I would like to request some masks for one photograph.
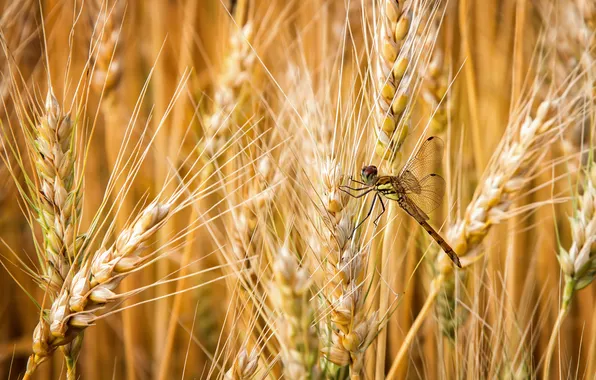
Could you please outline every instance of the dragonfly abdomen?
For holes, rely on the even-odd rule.
[[[435,241],[441,248],[457,266],[461,268],[462,267],[458,256],[451,247],[434,229],[429,223],[423,220],[416,220],[427,232]]]

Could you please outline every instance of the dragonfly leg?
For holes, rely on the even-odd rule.
[[[374,207],[377,197],[377,195],[376,194],[374,198],[373,196],[373,200],[370,208],[367,214],[363,220],[354,228],[352,235],[353,237],[353,235],[357,229],[361,227],[364,222],[369,218],[373,211]]]
[[[360,198],[366,195],[373,190],[375,189],[373,188],[368,187],[366,188],[352,188],[348,186],[340,186],[339,189],[354,198]],[[348,189],[354,191],[364,191],[366,192],[356,195],[352,194],[347,190],[345,189]]]
[[[341,189],[343,188],[348,189],[354,191],[358,191],[369,190],[370,188],[371,187],[355,188],[346,185],[342,185],[338,187]]]
[[[362,185],[366,186],[366,182],[365,184],[364,182],[353,179],[353,178],[351,175],[349,179],[353,182],[355,182]]]
[[[375,226],[378,226],[378,222],[379,220],[385,212],[386,210],[385,206],[381,197],[377,192],[375,198],[378,197],[381,204],[382,210],[382,212],[375,218],[374,222],[373,222]]]

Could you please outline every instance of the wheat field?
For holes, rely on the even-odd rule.
[[[0,378],[13,379],[596,379],[596,211],[596,169],[592,146],[596,137],[596,2],[590,0],[0,0],[0,129]],[[444,252],[455,251],[460,268]],[[436,230],[438,245],[425,230]]]

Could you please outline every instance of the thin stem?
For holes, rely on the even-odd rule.
[[[557,341],[557,338],[563,322],[568,314],[570,305],[574,294],[576,281],[573,279],[567,279],[566,278],[562,304],[556,321],[547,347],[545,361],[545,365],[543,374],[543,378],[549,378],[550,371],[554,349]]]
[[[76,362],[72,357],[66,356],[65,357],[66,364],[67,370],[67,380],[75,380],[77,379],[76,370]]]
[[[176,290],[176,294],[174,297],[171,315],[170,317],[166,341],[164,347],[164,356],[160,364],[158,379],[163,380],[169,378],[168,370],[173,350],[174,340],[176,329],[178,322],[183,299],[183,293],[180,291],[185,288],[185,275],[187,271],[187,266],[190,261],[193,247],[192,241],[193,242],[196,229],[192,229],[190,233],[187,235],[185,247],[181,262],[180,278],[177,283]],[[190,217],[190,224],[197,218],[197,211],[195,207],[193,207]]]
[[[173,349],[174,340],[182,303],[183,295],[182,290],[185,286],[185,279],[179,279],[176,286],[176,294],[173,301],[171,313],[166,332],[162,359],[159,361],[158,374],[158,379],[164,379],[168,377],[167,373],[169,366]],[[191,1],[186,3],[184,10],[184,16],[182,28],[182,34],[180,42],[181,50],[179,62],[178,72],[183,73],[186,67],[192,66],[192,62],[194,22],[196,16],[197,2]],[[188,108],[188,100],[182,96],[174,111],[173,118],[173,123],[168,143],[168,156],[172,161],[177,163],[176,158],[183,140],[186,112]],[[187,235],[181,265],[180,277],[184,277],[187,271],[186,267],[190,261],[192,247],[195,233],[195,228]],[[173,182],[165,188],[166,194],[171,195],[175,190],[175,186]],[[192,223],[198,215],[193,206],[189,223]]]
[[[31,379],[32,374],[34,373],[38,365],[38,364],[35,359],[35,354],[34,354],[29,357],[27,364],[27,368],[23,378],[23,380],[26,380]]]
[[[391,252],[393,240],[397,231],[397,223],[392,223],[392,219],[396,212],[394,204],[390,204],[387,221],[387,225],[384,232],[380,264],[381,268],[381,277],[384,281],[380,281],[379,300],[378,310],[380,315],[386,315],[389,308],[389,291],[390,271],[394,269],[389,260],[389,256]],[[376,359],[375,378],[384,378],[387,346],[388,327],[384,327],[379,333],[377,337],[377,350]],[[381,199],[381,202],[384,211],[384,206]]]
[[[587,373],[596,373],[596,328],[593,328],[591,335],[591,343],[590,348],[588,352],[588,362]],[[596,326],[596,313],[592,313],[592,326]],[[592,288],[596,291],[596,286]],[[596,292],[594,293],[596,297]]]
[[[400,349],[393,362],[389,372],[386,378],[388,380],[396,378],[396,374],[409,349],[415,338],[418,331],[422,325],[435,302],[445,279],[444,275],[440,275],[435,278],[431,284],[431,290],[421,310],[408,332]]]
[[[246,24],[248,9],[248,0],[238,0],[234,2],[231,2],[235,9],[233,10],[234,14],[234,18],[237,25],[242,26]]]
[[[105,143],[106,159],[110,166],[115,172],[119,169],[118,158],[121,153],[120,142],[123,140],[122,129],[117,127],[123,124],[122,110],[120,106],[119,95],[113,91],[110,91],[102,102],[101,108],[105,121]],[[137,309],[127,309],[122,310],[122,329],[126,376],[126,380],[133,380],[136,378],[135,373],[136,368],[135,363],[135,349],[138,345],[139,339],[138,331],[140,331],[139,326],[134,323],[135,318],[140,316]],[[110,195],[114,203],[119,205],[118,209],[115,214],[115,224],[118,230],[123,230],[127,225],[129,216],[134,212],[134,205],[129,195],[124,195],[122,199],[118,199],[123,196],[113,191]],[[123,281],[121,285],[122,292],[126,293],[140,287],[135,278],[130,278]],[[117,181],[119,188],[125,188],[126,184],[126,178],[119,178]],[[131,304],[131,300],[126,300],[123,305],[126,306]],[[94,178],[91,180],[95,181],[98,179]]]
[[[154,302],[154,317],[152,333],[154,339],[153,350],[153,364],[154,374],[158,370],[160,360],[163,354],[163,343],[166,339],[169,303],[167,298],[161,298],[167,295],[167,287],[161,286],[156,289],[155,295],[159,301]],[[154,115],[165,116],[168,102],[167,97],[171,94],[170,77],[164,67],[164,58],[155,61],[153,81]],[[150,2],[150,14],[152,14],[151,41],[151,49],[152,55],[156,60],[161,54],[166,33],[165,18],[169,14],[167,3],[160,1]],[[154,137],[154,149],[161,154],[168,155],[168,136],[171,131],[168,125],[160,126],[160,117],[153,118],[155,131],[161,129]],[[154,183],[155,189],[163,189],[167,176],[167,165],[163,162],[173,158],[167,156],[167,160],[157,161],[154,167]],[[170,262],[168,258],[164,258],[156,263],[156,272],[157,278],[164,278],[170,274]],[[157,237],[158,244],[165,244],[172,227],[159,232]]]
[[[43,362],[45,358],[40,357],[36,354],[31,354],[28,359],[26,371],[24,375],[23,380],[25,380],[30,379],[33,374],[41,362]]]
[[[482,170],[485,166],[485,162],[484,152],[482,148],[480,125],[477,110],[481,108],[477,106],[478,99],[477,94],[475,64],[473,60],[474,56],[472,53],[470,42],[470,30],[469,22],[470,18],[468,14],[470,8],[468,0],[462,0],[459,4],[459,26],[466,63],[464,67],[464,72],[466,80],[466,89],[468,93],[469,110],[472,128],[472,138],[474,145],[477,149],[473,149],[474,155],[474,159],[478,177],[482,174]]]

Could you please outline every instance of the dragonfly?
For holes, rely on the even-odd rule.
[[[440,206],[444,195],[446,186],[445,181],[440,175],[433,172],[440,164],[442,159],[444,144],[440,137],[432,136],[426,139],[415,154],[408,161],[397,176],[379,175],[377,167],[372,165],[364,166],[361,171],[361,182],[350,177],[350,180],[363,186],[356,188],[348,186],[343,186],[339,188],[354,198],[361,198],[372,192],[375,193],[370,209],[365,217],[354,229],[358,229],[372,214],[376,200],[380,202],[383,211],[374,219],[375,226],[386,210],[383,198],[396,201],[402,209],[419,223],[449,257],[454,264],[462,268],[459,258],[452,248],[428,222],[430,213]],[[357,194],[349,192],[354,190]]]

